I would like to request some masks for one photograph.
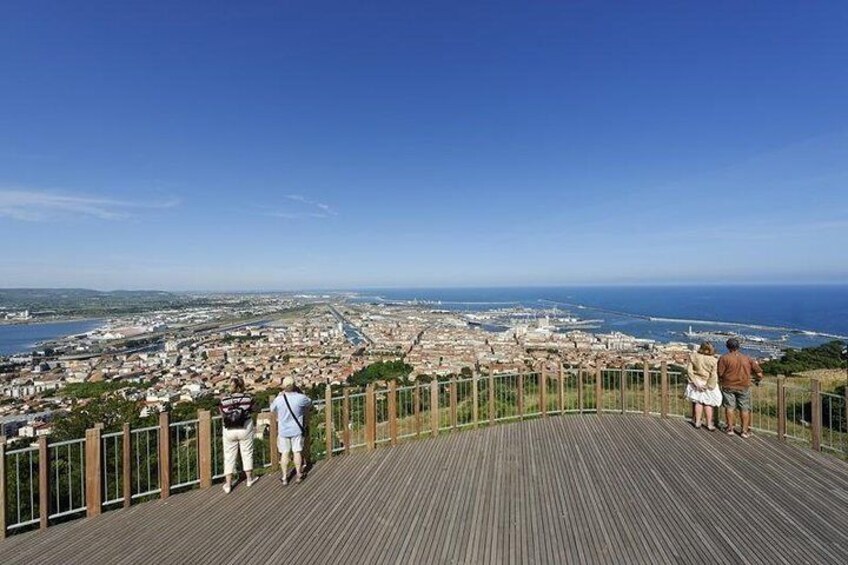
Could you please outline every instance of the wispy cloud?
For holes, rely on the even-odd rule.
[[[291,209],[265,212],[266,215],[273,217],[290,220],[303,219],[308,219],[312,218],[317,219],[333,217],[338,215],[337,211],[327,204],[309,199],[299,194],[285,194],[284,198],[295,204]]]
[[[0,216],[21,221],[42,221],[59,217],[87,217],[105,220],[117,220],[135,216],[142,210],[172,208],[180,203],[177,199],[169,199],[158,201],[131,201],[39,190],[19,189],[0,189]]]

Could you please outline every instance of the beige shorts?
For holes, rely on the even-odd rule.
[[[294,437],[278,437],[278,450],[282,455],[291,452],[299,453],[303,451],[303,435],[299,435]]]

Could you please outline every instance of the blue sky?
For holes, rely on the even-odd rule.
[[[727,282],[828,282],[848,280],[848,5],[844,2],[339,2],[56,2],[12,0],[3,4],[0,36],[0,286],[76,286],[98,288],[228,289]]]

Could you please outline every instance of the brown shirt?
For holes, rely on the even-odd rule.
[[[757,375],[757,381],[761,380],[763,375],[762,370],[755,360],[737,351],[734,351],[723,355],[719,358],[717,370],[720,385],[722,389],[733,390],[743,390],[748,389],[751,385],[751,377],[752,373]]]

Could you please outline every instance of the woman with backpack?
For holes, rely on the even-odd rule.
[[[230,381],[230,394],[223,396],[220,401],[220,409],[223,425],[223,444],[225,483],[222,489],[228,494],[232,488],[232,476],[234,472],[237,454],[241,453],[242,467],[245,472],[247,480],[246,485],[250,488],[257,479],[253,477],[253,447],[254,433],[253,418],[254,404],[253,400],[245,391],[244,381],[239,377],[233,377]]]

